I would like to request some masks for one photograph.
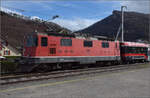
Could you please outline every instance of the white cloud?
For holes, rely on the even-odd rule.
[[[8,13],[14,13],[20,15],[22,15],[22,13],[15,11],[2,7],[0,7],[0,10],[5,12]]]
[[[36,16],[31,16],[31,19],[34,19],[32,20],[37,19],[42,19],[40,17]]]
[[[52,0],[50,1],[37,0],[33,1],[35,0],[30,0],[32,1],[28,1],[34,5],[40,6],[41,7],[45,9],[52,10],[53,9],[51,5],[53,2]]]
[[[67,28],[73,31],[75,31],[86,28],[87,27],[98,21],[97,19],[85,19],[77,18],[72,20],[62,19],[56,19],[51,22],[53,22],[58,24],[62,26],[63,27]]]
[[[145,13],[150,13],[150,1],[149,0],[145,1],[144,0],[138,1],[140,0],[135,1],[129,0],[131,1],[120,1],[120,5],[128,6],[127,7],[127,11],[133,11]]]

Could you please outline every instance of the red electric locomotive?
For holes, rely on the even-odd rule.
[[[25,40],[23,56],[24,58],[24,63],[29,63],[24,65],[28,66],[34,65],[31,69],[42,65],[43,66],[47,66],[56,67],[56,65],[60,67],[64,66],[64,62],[66,66],[67,64],[65,63],[74,63],[85,64],[92,63],[109,61],[112,62],[118,62],[121,60],[120,55],[120,45],[119,41],[104,40],[100,39],[97,37],[87,37],[75,36],[56,36],[58,35],[40,33],[36,33],[36,34],[26,36]]]
[[[107,62],[115,63],[119,63],[124,62],[122,63],[137,62],[141,62],[148,61],[150,57],[149,58],[148,51],[148,45],[143,43],[127,42],[122,42],[109,40],[105,38],[99,37],[87,37],[71,35],[66,35],[53,33],[47,34],[49,33],[33,33],[32,35],[28,35],[25,37],[23,53],[23,59],[19,61],[22,63],[21,69],[25,70],[30,71],[37,69],[44,70],[63,68],[70,67],[78,65],[82,66],[81,64],[102,63],[109,63]]]
[[[121,55],[122,61],[126,63],[133,62],[141,62],[142,61],[143,62],[148,60],[148,49],[149,45],[147,44],[142,43],[128,42],[124,42],[122,43],[121,44]]]

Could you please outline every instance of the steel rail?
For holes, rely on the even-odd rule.
[[[34,81],[47,79],[58,78],[62,77],[73,76],[87,74],[102,73],[109,72],[113,72],[114,70],[114,72],[127,69],[143,68],[143,66],[135,66],[138,64],[129,64],[127,65],[123,65],[111,66],[103,67],[91,68],[81,69],[69,70],[59,71],[53,72],[41,73],[29,74],[16,76],[4,77],[0,77],[0,81],[1,79],[0,83],[1,85],[8,84],[17,83],[30,81]],[[144,64],[142,63],[137,63],[140,64]]]

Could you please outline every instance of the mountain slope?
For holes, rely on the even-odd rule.
[[[18,16],[14,14],[12,17],[12,15],[1,11],[0,13],[1,21],[1,39],[8,41],[9,44],[15,48],[23,46],[23,41],[24,35],[31,33],[33,33],[36,29],[39,32],[45,32],[47,30],[47,26],[45,25],[46,24],[37,20],[24,19],[19,17]],[[70,30],[63,28],[60,26],[54,23],[50,22],[49,23],[45,23],[54,31],[50,31],[56,33],[57,33],[61,31],[61,30],[65,30],[69,32],[70,32]]]
[[[125,31],[124,36],[126,41],[132,41],[141,40],[148,41],[150,40],[149,37],[149,32],[150,34],[149,28],[150,24],[149,26],[150,21],[149,18],[150,14],[145,14],[133,12],[125,12],[124,19],[125,17],[124,29],[124,33]],[[97,35],[110,37],[111,38],[115,38],[116,35],[119,27],[121,23],[121,12],[119,11],[113,11],[112,15],[111,15],[100,21],[90,26],[89,27],[79,31],[77,32],[89,33],[93,35]]]

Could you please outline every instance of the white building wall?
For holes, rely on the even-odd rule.
[[[9,46],[3,46],[2,50],[0,50],[1,57],[2,56],[21,56],[21,54],[17,51],[8,45]],[[10,51],[10,53],[8,55],[3,52],[7,52],[5,51]]]

